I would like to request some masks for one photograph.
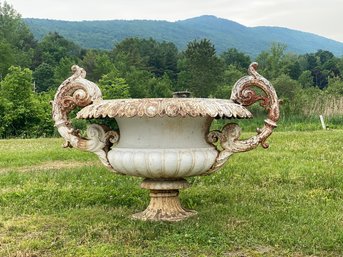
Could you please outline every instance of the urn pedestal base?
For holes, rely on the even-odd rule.
[[[160,221],[179,221],[195,215],[198,213],[192,210],[188,210],[182,207],[178,196],[179,194],[179,189],[190,187],[188,183],[185,179],[173,180],[163,180],[145,179],[141,185],[142,188],[150,190],[150,201],[149,205],[143,212],[137,213],[132,216],[135,219],[145,220]]]

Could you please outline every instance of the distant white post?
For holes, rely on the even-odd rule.
[[[323,115],[319,115],[321,123],[323,129],[326,130],[326,125],[325,124]]]

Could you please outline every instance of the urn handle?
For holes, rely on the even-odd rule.
[[[81,150],[93,152],[98,155],[100,159],[107,167],[112,168],[107,159],[107,153],[110,147],[119,140],[119,135],[117,132],[109,130],[107,127],[94,124],[87,127],[87,138],[81,136],[79,131],[73,128],[71,122],[68,117],[68,114],[77,107],[84,107],[96,101],[102,100],[102,95],[98,86],[94,83],[86,79],[86,73],[84,69],[76,65],[72,65],[72,70],[74,74],[63,82],[59,87],[52,103],[52,116],[59,133],[65,140],[64,147],[73,147]]]
[[[217,130],[211,131],[208,135],[208,142],[213,143],[220,142],[221,149],[220,150],[217,158],[210,172],[213,172],[223,166],[231,155],[235,153],[248,151],[254,149],[260,144],[263,148],[267,148],[270,146],[266,142],[267,138],[271,135],[273,130],[277,125],[276,123],[279,118],[279,101],[274,88],[269,81],[262,76],[256,71],[258,64],[254,62],[249,66],[248,73],[250,75],[243,77],[236,82],[232,90],[231,96],[231,100],[244,106],[249,106],[259,101],[261,106],[268,111],[268,115],[264,122],[264,127],[256,129],[258,134],[246,140],[239,140],[241,132],[241,128],[235,123],[230,123],[224,126],[221,131]],[[254,89],[257,88],[261,89],[263,94],[258,94]]]

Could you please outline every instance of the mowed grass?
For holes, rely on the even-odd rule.
[[[130,218],[131,214],[143,210],[149,202],[148,192],[138,187],[142,179],[117,175],[102,167],[96,156],[73,149],[61,149],[62,139],[0,140],[0,256],[343,256],[343,130],[305,132],[275,132],[269,140],[270,148],[266,150],[259,148],[253,151],[234,155],[224,169],[209,176],[189,178],[192,187],[181,192],[180,197],[184,206],[199,211],[197,216],[178,223],[137,221]]]

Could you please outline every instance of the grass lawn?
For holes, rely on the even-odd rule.
[[[251,152],[234,155],[224,169],[210,176],[189,178],[193,186],[181,192],[181,199],[184,206],[199,211],[197,216],[178,223],[154,222],[144,222],[130,219],[130,215],[144,209],[148,203],[148,192],[139,187],[141,179],[113,174],[103,167],[94,155],[73,149],[61,149],[62,139],[52,139],[0,140],[0,256],[185,256],[343,256],[343,130],[305,132],[275,132],[269,140],[270,148],[266,150],[260,148]]]

